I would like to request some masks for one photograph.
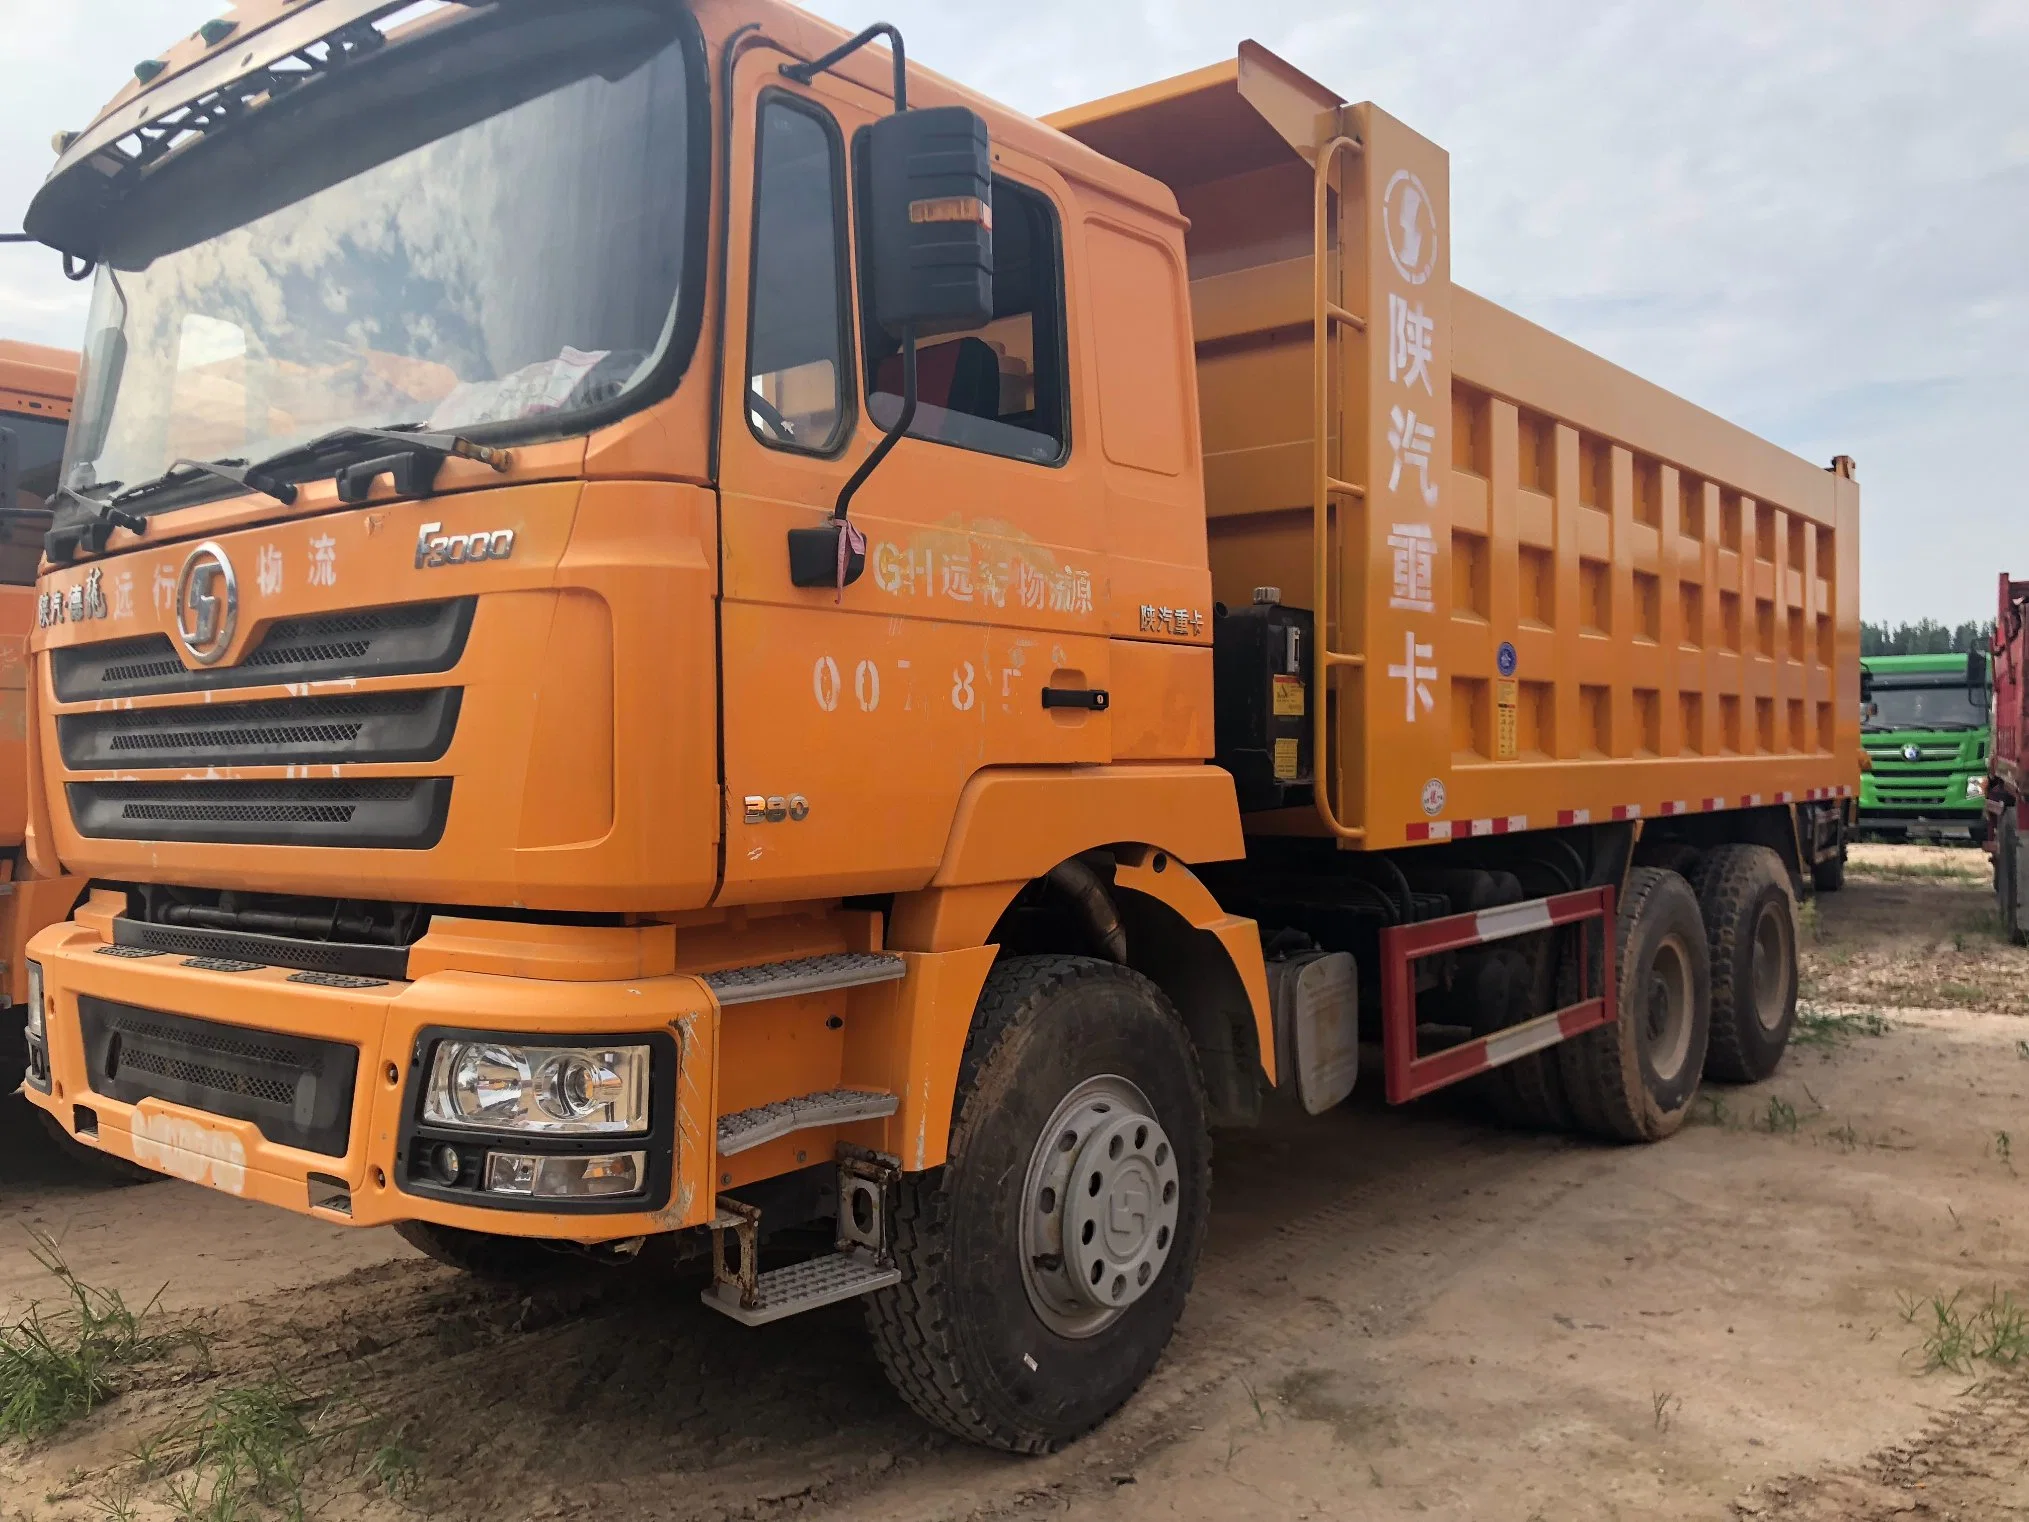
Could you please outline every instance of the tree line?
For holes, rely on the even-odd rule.
[[[1984,650],[1988,648],[1994,629],[1994,621],[1971,621],[1956,625],[1946,625],[1927,618],[1911,623],[1894,624],[1862,622],[1862,656],[1880,656],[1963,653],[1976,648]]]

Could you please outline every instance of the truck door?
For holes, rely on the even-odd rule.
[[[849,588],[798,589],[789,582],[787,530],[822,524],[849,474],[899,414],[901,362],[893,344],[861,323],[851,236],[853,131],[887,109],[883,97],[827,75],[805,89],[782,79],[767,48],[741,64],[736,99],[720,462],[722,574],[721,651],[726,847],[720,903],[907,889],[926,883],[943,854],[961,789],[982,766],[1108,761],[1112,726],[1098,696],[1044,701],[1046,687],[1101,694],[1108,686],[1104,500],[1098,479],[1076,452],[1078,398],[1073,384],[1063,186],[1044,165],[996,145],[996,316],[980,331],[928,339],[919,351],[920,403],[916,424],[854,498],[850,516],[867,536],[866,573]]]

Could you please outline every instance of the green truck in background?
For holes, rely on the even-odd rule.
[[[1863,697],[1862,743],[1870,767],[1862,771],[1859,821],[1862,832],[1892,838],[1963,835],[1977,844],[1985,835],[1984,796],[1990,733],[1990,707],[1986,653],[1978,652],[1862,657]]]

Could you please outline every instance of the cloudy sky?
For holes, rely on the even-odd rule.
[[[2029,574],[2029,493],[2020,459],[2029,436],[2029,4],[2015,0],[1677,0],[1249,0],[1037,0],[1013,9],[942,0],[817,0],[815,9],[849,26],[884,18],[903,25],[914,58],[1025,110],[1041,113],[1229,56],[1243,31],[1353,99],[1373,99],[1449,150],[1453,166],[1454,272],[1459,281],[1817,462],[1843,452],[1858,459],[1863,490],[1863,607],[1870,620],[1989,616],[1996,570]],[[0,220],[13,228],[47,165],[52,130],[82,126],[139,61],[223,8],[218,0],[0,0],[9,76],[0,98]],[[83,323],[82,291],[63,282],[48,251],[0,246],[0,335],[74,344]]]

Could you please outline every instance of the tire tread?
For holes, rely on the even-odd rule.
[[[1636,930],[1657,894],[1678,883],[1689,893],[1689,885],[1674,872],[1654,867],[1636,867],[1629,870],[1619,903],[1615,931],[1616,997],[1621,1005],[1614,1021],[1567,1040],[1554,1047],[1568,1104],[1579,1128],[1603,1140],[1630,1142],[1656,1141],[1676,1128],[1675,1122],[1658,1131],[1640,1111],[1626,1075],[1622,1047],[1627,1005],[1628,955]],[[1559,1002],[1570,1002],[1575,992],[1575,964],[1567,957]],[[1691,1054],[1701,1065],[1705,1054],[1701,1051]]]
[[[934,1283],[906,1271],[900,1283],[865,1299],[866,1321],[878,1360],[894,1388],[919,1416],[957,1437],[1006,1451],[1033,1455],[1053,1451],[1062,1441],[1036,1434],[998,1416],[971,1392],[961,1350]],[[1050,954],[1006,958],[992,969],[982,990],[959,1062],[958,1099],[948,1156],[958,1158],[975,1123],[976,1080],[1028,1013],[1064,987],[1095,977],[1129,977],[1171,1019],[1177,1018],[1167,999],[1153,982],[1121,965],[1088,957]],[[903,1176],[896,1210],[894,1251],[900,1263],[934,1262],[949,1249],[950,1226],[945,1167]],[[1194,1253],[1178,1264],[1187,1292],[1195,1268]],[[1209,1152],[1202,1152],[1200,1189],[1209,1194]],[[1202,1079],[1193,1065],[1191,1079],[1202,1095]]]
[[[1721,1010],[1732,1011],[1738,999],[1752,1000],[1752,991],[1735,989],[1740,934],[1753,932],[1747,923],[1746,906],[1768,882],[1785,883],[1788,877],[1778,856],[1765,846],[1729,845],[1711,851],[1694,886],[1706,924],[1710,952],[1712,1017],[1705,1068],[1706,1076],[1725,1082],[1749,1083],[1767,1076],[1744,1041],[1740,1021],[1721,1017]]]

